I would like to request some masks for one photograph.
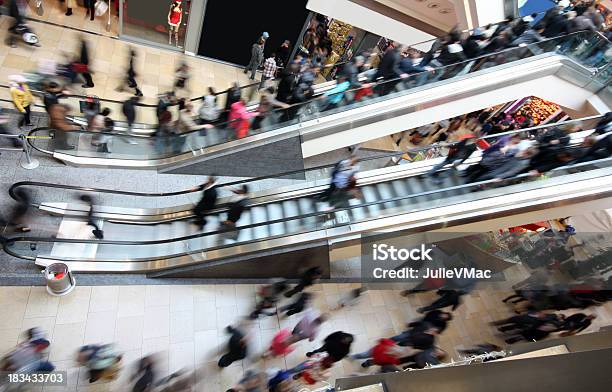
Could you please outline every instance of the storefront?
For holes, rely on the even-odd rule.
[[[139,42],[150,43],[171,47],[178,50],[184,50],[185,39],[188,27],[191,0],[122,0],[120,5],[121,23],[120,34],[122,38]]]
[[[264,2],[248,1],[206,0],[199,43],[197,51],[198,55],[215,60],[242,66],[247,65],[250,59],[252,46],[265,31],[270,36],[266,39],[264,51],[266,56],[278,51],[285,40],[289,41],[292,49],[309,14],[306,8],[306,0],[268,0]]]

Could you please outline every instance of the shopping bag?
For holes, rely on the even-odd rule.
[[[108,10],[108,4],[104,1],[98,0],[95,4],[95,15],[99,17],[100,16],[104,15]]]

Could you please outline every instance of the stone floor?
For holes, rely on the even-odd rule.
[[[294,366],[303,360],[305,352],[317,346],[323,337],[334,330],[343,330],[354,334],[356,339],[352,352],[364,351],[378,338],[392,335],[402,330],[406,322],[418,318],[415,309],[433,300],[433,294],[422,294],[405,299],[392,290],[369,290],[355,307],[333,311],[339,297],[356,285],[336,284],[320,284],[311,288],[316,298],[314,306],[321,311],[331,311],[331,316],[315,342],[300,342],[294,352],[283,358],[264,361],[256,359],[280,328],[292,328],[300,316],[285,318],[274,316],[260,319],[251,329],[253,348],[250,359],[236,363],[221,371],[215,363],[227,340],[223,328],[247,314],[254,304],[257,285],[225,285],[133,286],[81,286],[63,298],[49,296],[43,287],[0,287],[0,354],[4,354],[17,344],[23,331],[34,326],[42,327],[51,339],[49,358],[59,369],[68,371],[69,386],[60,388],[45,387],[44,391],[128,391],[128,381],[134,361],[147,354],[157,352],[161,360],[161,374],[183,369],[196,372],[197,391],[224,391],[238,380],[246,369]],[[500,302],[507,292],[483,289],[472,292],[454,314],[455,318],[439,340],[439,344],[454,359],[459,358],[455,349],[485,342],[502,344],[487,322],[509,316],[511,310]],[[76,367],[74,360],[76,350],[83,344],[115,342],[117,348],[126,355],[120,379],[115,382],[89,385],[83,370]],[[584,333],[593,332],[612,322],[612,304],[589,310],[598,314],[595,324]],[[333,378],[360,372],[359,362],[344,360],[333,368]]]

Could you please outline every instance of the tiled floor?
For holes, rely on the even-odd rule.
[[[304,353],[320,342],[300,342],[295,351],[285,358],[262,361],[255,361],[279,328],[292,328],[300,315],[285,319],[277,317],[262,318],[252,326],[253,347],[251,358],[219,371],[216,362],[228,339],[222,329],[250,311],[255,303],[256,285],[242,285],[160,286],[112,286],[78,287],[66,297],[58,298],[49,296],[43,287],[0,287],[0,354],[7,353],[20,339],[20,333],[33,326],[39,326],[47,332],[52,342],[49,353],[50,360],[60,369],[68,370],[69,386],[64,388],[48,388],[44,391],[125,391],[134,361],[152,352],[160,353],[162,373],[185,369],[194,371],[198,384],[197,391],[224,391],[239,379],[244,370],[254,367],[277,367],[294,366],[305,358]],[[318,340],[335,330],[343,330],[356,335],[353,352],[367,349],[375,339],[401,331],[406,321],[417,318],[416,308],[431,301],[433,295],[423,294],[406,299],[399,296],[396,290],[370,290],[356,307],[331,312],[332,317],[324,326]],[[506,293],[488,290],[472,292],[455,314],[455,318],[440,338],[439,344],[455,358],[459,358],[454,348],[485,342],[500,342],[487,322],[507,316],[510,310],[500,302]],[[119,350],[125,353],[124,367],[118,380],[112,383],[88,385],[83,369],[75,368],[74,358],[76,350],[83,344],[115,342]],[[316,295],[315,307],[323,312],[334,308],[340,295],[355,286],[345,284],[321,284],[312,288]],[[612,320],[612,305],[590,310],[600,315],[588,332],[595,331]],[[345,360],[334,367],[333,378],[362,371],[357,362]]]
[[[91,65],[95,87],[85,90],[87,94],[109,99],[124,100],[129,96],[128,92],[117,92],[116,88],[122,83],[128,63],[128,48],[135,48],[138,54],[136,63],[137,81],[145,96],[144,103],[156,103],[157,95],[173,88],[175,70],[183,60],[191,67],[191,78],[188,84],[190,91],[181,91],[183,95],[192,97],[205,95],[210,85],[218,91],[226,90],[236,80],[241,85],[247,85],[250,81],[240,68],[190,56],[177,52],[134,44],[102,35],[84,34],[90,45],[90,55],[93,60]],[[38,22],[30,22],[30,25],[40,38],[41,44],[40,48],[28,47],[21,42],[16,49],[3,46],[0,52],[0,84],[7,84],[9,75],[35,70],[40,60],[45,59],[63,62],[66,55],[72,56],[78,52],[80,32]],[[41,18],[59,24],[89,30],[102,34],[108,34],[105,30],[106,22],[99,19],[92,22],[84,18],[84,9],[78,8],[73,16],[67,17],[57,8],[58,2],[54,0],[45,5],[45,15]],[[13,19],[2,17],[0,21],[0,41],[4,44],[8,28]],[[0,98],[6,99],[10,98],[7,89],[0,89]],[[143,123],[148,119],[142,118]]]

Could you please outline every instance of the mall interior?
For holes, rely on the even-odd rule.
[[[263,2],[200,0],[0,0],[0,391],[192,391],[307,392],[606,391],[612,386],[612,101],[612,0],[270,0]]]

